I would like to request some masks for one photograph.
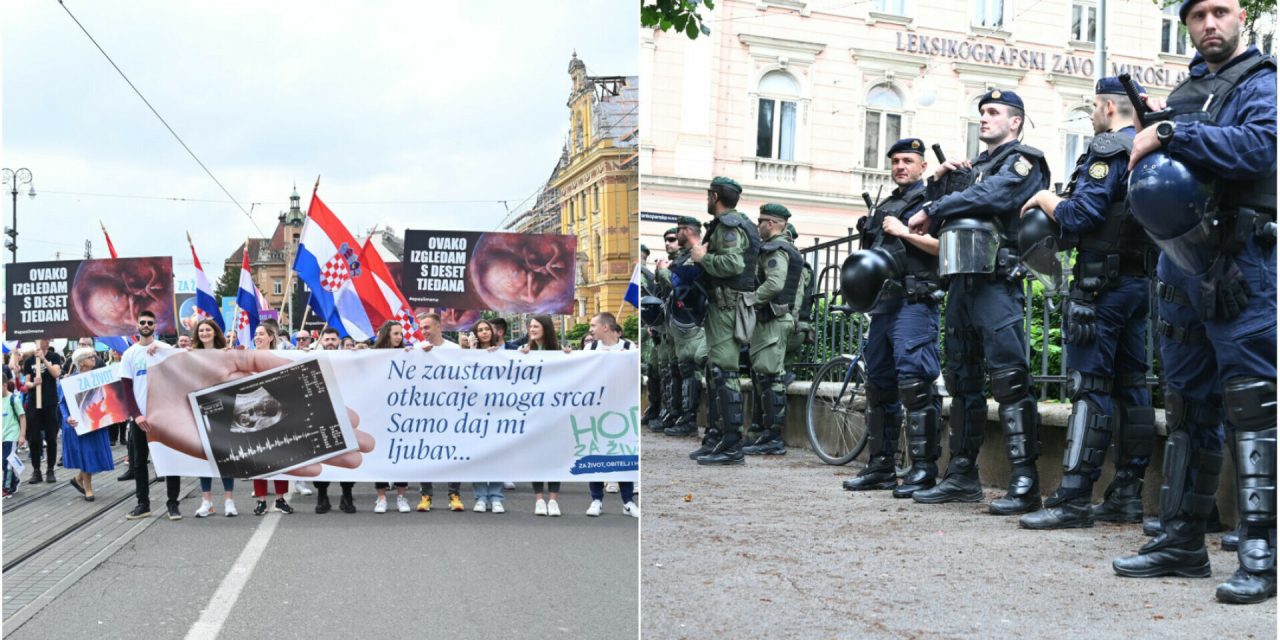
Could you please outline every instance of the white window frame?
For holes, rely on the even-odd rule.
[[[800,135],[800,113],[803,88],[799,78],[784,69],[771,69],[760,75],[756,83],[755,130],[753,156],[758,158],[790,162],[797,161],[798,142]],[[759,145],[759,140],[761,129],[761,116],[765,101],[773,102],[769,155],[761,155]],[[795,92],[790,94],[763,91],[761,85],[767,76],[777,73],[785,75],[795,86]],[[791,114],[790,125],[790,157],[783,157],[783,114],[789,104]]]
[[[1097,3],[1092,0],[1072,0],[1069,7],[1068,23],[1070,32],[1068,39],[1072,42],[1096,45],[1099,20]],[[1081,22],[1080,31],[1076,30],[1076,17],[1078,12],[1080,14]]]
[[[867,95],[878,88],[884,88],[894,92],[900,103],[897,109],[874,106],[867,104],[862,116],[863,140],[863,164],[865,169],[889,170],[889,165],[885,155],[889,147],[904,135],[908,125],[908,113],[905,107],[906,103],[905,92],[891,82],[877,82],[868,89]],[[871,133],[868,128],[868,120],[873,114],[877,115],[876,145],[874,151],[873,162],[868,163],[867,151]],[[898,136],[890,136],[888,123],[891,116],[898,118]]]
[[[274,295],[283,295],[283,286],[281,281],[275,280],[273,283],[273,289]]]
[[[1161,53],[1171,55],[1190,57],[1194,55],[1194,50],[1191,44],[1189,35],[1178,14],[1178,4],[1163,9],[1161,16],[1161,28],[1159,38],[1159,45]],[[1166,48],[1166,36],[1169,41],[1169,49]],[[1181,43],[1174,39],[1181,35]],[[1178,44],[1182,44],[1182,50],[1178,51]]]
[[[1094,136],[1091,118],[1092,114],[1091,110],[1084,107],[1070,109],[1067,113],[1064,122],[1062,139],[1064,164],[1060,175],[1067,179],[1073,170],[1080,155],[1086,151]],[[1078,122],[1076,118],[1082,119]]]
[[[1012,19],[1012,0],[973,0],[971,5],[970,20],[972,26],[984,29],[1003,30],[1008,30]],[[989,13],[991,9],[998,6],[1001,10],[999,23],[993,24],[979,20],[981,15]]]
[[[872,4],[871,11],[879,14],[906,17],[911,15],[912,5],[912,0],[872,0]]]

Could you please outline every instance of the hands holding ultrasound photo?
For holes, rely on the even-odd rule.
[[[359,416],[342,402],[327,361],[286,359],[268,351],[244,350],[227,352],[179,352],[150,367],[149,378],[165,377],[167,384],[150,386],[145,417],[138,420],[151,439],[186,455],[211,461],[222,476],[243,478],[262,477],[283,473],[307,477],[319,475],[323,464],[346,468],[360,467],[364,453],[374,450],[374,437],[358,430]],[[270,456],[256,455],[270,451]]]

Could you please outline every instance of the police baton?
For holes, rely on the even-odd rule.
[[[946,158],[939,143],[933,143],[931,147],[937,158],[940,163],[946,163]]]
[[[1145,126],[1169,118],[1173,112],[1168,108],[1153,113],[1141,98],[1136,86],[1133,82],[1130,74],[1124,73],[1117,77],[1134,109],[1139,121]]]

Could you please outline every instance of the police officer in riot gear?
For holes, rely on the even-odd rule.
[[[1129,154],[1134,134],[1134,111],[1118,78],[1110,77],[1097,81],[1092,118],[1095,136],[1074,170],[1065,199],[1047,190],[1039,191],[1023,205],[1024,214],[1037,207],[1060,224],[1065,236],[1073,238],[1077,251],[1066,314],[1066,361],[1069,373],[1068,390],[1072,403],[1063,462],[1062,485],[1045,499],[1045,509],[1021,516],[1020,526],[1034,530],[1093,526],[1094,520],[1136,523],[1142,520],[1142,484],[1154,443],[1154,412],[1146,382],[1146,335],[1149,312],[1150,279],[1155,263],[1155,247],[1133,218],[1126,205]],[[1091,508],[1092,491],[1111,441],[1115,443],[1116,474],[1101,504]]]
[[[678,419],[682,401],[679,395],[681,390],[673,374],[676,362],[674,342],[668,337],[665,325],[649,332],[655,344],[650,354],[651,361],[650,378],[650,395],[652,399],[652,388],[654,377],[659,380],[661,400],[661,409],[658,418],[649,422],[648,426],[651,431],[661,433],[667,428],[675,425]],[[664,232],[664,242],[669,260],[674,258],[678,250],[676,242],[676,229],[672,228]],[[670,297],[671,289],[669,282],[654,278],[654,295],[664,301]]]
[[[646,354],[647,360],[643,371],[647,374],[646,388],[648,399],[647,407],[641,418],[641,424],[648,426],[661,424],[662,399],[662,384],[656,361],[655,353],[657,345],[654,339],[653,327],[646,321],[646,334],[653,344]],[[643,296],[655,296],[655,286],[654,275],[647,265],[650,254],[649,250],[643,243],[640,247]]]
[[[909,498],[914,492],[935,486],[940,445],[941,399],[933,388],[939,373],[938,335],[940,284],[937,267],[938,240],[934,236],[911,234],[905,222],[926,202],[925,183],[922,178],[927,167],[924,142],[912,137],[898,141],[888,151],[894,182],[897,186],[888,199],[858,221],[862,249],[885,248],[897,264],[902,277],[892,282],[869,313],[871,322],[863,350],[867,371],[865,420],[871,461],[856,477],[842,483],[847,490],[893,489],[894,497]],[[912,466],[901,486],[897,481],[895,461],[904,408]]]
[[[755,291],[757,322],[752,336],[749,350],[754,398],[754,422],[761,430],[760,435],[742,450],[749,455],[784,455],[786,451],[782,435],[785,426],[787,403],[786,385],[783,380],[787,342],[795,326],[795,301],[805,263],[784,229],[791,214],[785,206],[773,202],[761,206],[758,221],[761,242],[757,271],[758,286]]]
[[[1112,562],[1117,575],[1133,577],[1179,576],[1210,577],[1204,534],[1224,453],[1223,416],[1235,435],[1237,501],[1243,527],[1237,550],[1239,569],[1216,590],[1219,602],[1256,604],[1276,595],[1276,273],[1275,269],[1276,89],[1275,63],[1241,37],[1246,14],[1235,0],[1185,0],[1179,9],[1198,54],[1191,64],[1189,77],[1176,87],[1165,102],[1148,98],[1145,105],[1169,118],[1143,127],[1135,138],[1131,156],[1130,207],[1162,251],[1157,270],[1168,427],[1159,510],[1164,531],[1133,555]],[[1178,208],[1159,210],[1151,205],[1171,190],[1181,188],[1200,199]],[[1179,235],[1170,233],[1177,225],[1186,230]]]
[[[1026,357],[1027,343],[1022,324],[1024,299],[1021,281],[1013,279],[1017,267],[1016,233],[1020,207],[1036,192],[1048,185],[1049,170],[1041,152],[1018,141],[1025,117],[1023,101],[1012,91],[991,90],[980,99],[980,138],[988,147],[973,161],[947,161],[934,173],[934,180],[942,180],[953,170],[969,168],[973,184],[930,202],[911,218],[912,232],[922,233],[932,225],[940,225],[940,273],[947,278],[946,343],[947,365],[945,379],[952,401],[950,415],[950,461],[943,481],[933,488],[916,491],[912,497],[920,503],[978,502],[982,497],[976,460],[983,438],[987,409],[983,393],[984,359],[1006,440],[1006,450],[1012,469],[1007,495],[989,504],[991,514],[1006,515],[1035,511],[1042,505],[1035,462],[1039,454],[1039,416]],[[962,235],[965,243],[955,242]]]
[[[698,281],[697,269],[690,260],[692,246],[699,243],[701,226],[697,219],[689,216],[681,216],[677,219],[676,236],[677,255],[671,262],[661,264],[657,277],[670,287],[671,292],[665,304],[668,310],[667,336],[673,343],[676,361],[672,362],[674,383],[680,387],[679,396],[681,404],[677,409],[676,424],[665,429],[664,434],[672,436],[684,436],[698,433],[697,419],[703,384],[703,372],[707,358],[707,347],[702,314],[706,307],[705,293]]]
[[[751,299],[756,288],[756,269],[760,240],[756,227],[741,213],[735,209],[742,191],[741,186],[729,177],[715,177],[708,190],[707,212],[715,216],[702,243],[691,246],[690,260],[702,268],[702,283],[711,301],[704,326],[708,351],[706,379],[712,425],[703,441],[703,446],[689,455],[700,464],[711,465],[744,464],[742,437],[742,398],[738,373],[740,346],[748,345],[754,325],[754,306]]]

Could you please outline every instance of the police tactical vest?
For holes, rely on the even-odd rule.
[[[1044,183],[1043,187],[1049,183],[1050,171],[1043,154],[1040,150],[1018,142],[1006,146],[984,160],[974,161],[972,168],[972,185],[980,182],[987,176],[1000,171],[1009,156],[1016,153],[1026,157],[1037,165],[1041,172]],[[995,219],[1000,231],[1002,248],[1012,248],[1016,250],[1018,222],[1020,215],[1020,209],[1016,207]]]
[[[1111,202],[1103,224],[1079,237],[1076,248],[1103,262],[1100,266],[1093,266],[1086,275],[1084,264],[1078,259],[1075,270],[1077,278],[1091,276],[1096,277],[1107,276],[1109,284],[1117,284],[1116,275],[1144,276],[1154,267],[1155,246],[1142,227],[1137,223],[1125,199]],[[1108,163],[1117,156],[1129,157],[1132,147],[1132,138],[1117,132],[1106,132],[1095,137],[1086,153],[1081,156],[1070,178],[1066,198],[1072,197],[1080,172],[1088,170],[1092,163],[1100,161]]]
[[[755,291],[756,285],[756,265],[760,249],[761,242],[757,227],[751,223],[744,215],[736,211],[732,211],[719,216],[712,222],[707,234],[707,243],[714,236],[717,226],[722,225],[743,231],[748,239],[748,246],[743,248],[744,268],[742,272],[734,276],[726,277],[718,277],[703,273],[709,287],[723,286],[736,291],[745,292]]]
[[[929,254],[910,243],[905,242],[900,238],[886,235],[882,226],[868,234],[861,247],[866,250],[873,245],[876,237],[883,235],[880,246],[893,256],[905,275],[909,274],[920,280],[938,280],[938,256]],[[901,197],[892,196],[878,207],[876,213],[880,215],[880,220],[891,216],[899,219],[905,224],[909,218],[907,212],[914,213],[925,200],[927,196],[925,188],[914,188]]]
[[[794,301],[804,267],[804,258],[791,242],[779,237],[768,242],[762,243],[760,247],[760,253],[762,257],[772,252],[782,250],[787,256],[787,274],[782,291],[770,301],[759,301],[767,303],[758,313],[763,320],[771,320],[781,315],[775,311],[784,308],[791,312],[790,307]],[[759,269],[759,281],[763,282],[765,278],[764,263],[761,261]]]
[[[1275,72],[1276,66],[1274,58],[1259,53],[1250,59],[1239,62],[1215,74],[1208,74],[1198,77],[1189,76],[1172,91],[1167,100],[1167,106],[1172,110],[1174,122],[1203,122],[1216,125],[1219,113],[1236,87],[1254,73],[1267,68]],[[1266,179],[1251,181],[1236,181],[1217,176],[1214,197],[1222,209],[1231,210],[1247,208],[1268,212],[1275,212],[1277,195],[1274,169]]]

